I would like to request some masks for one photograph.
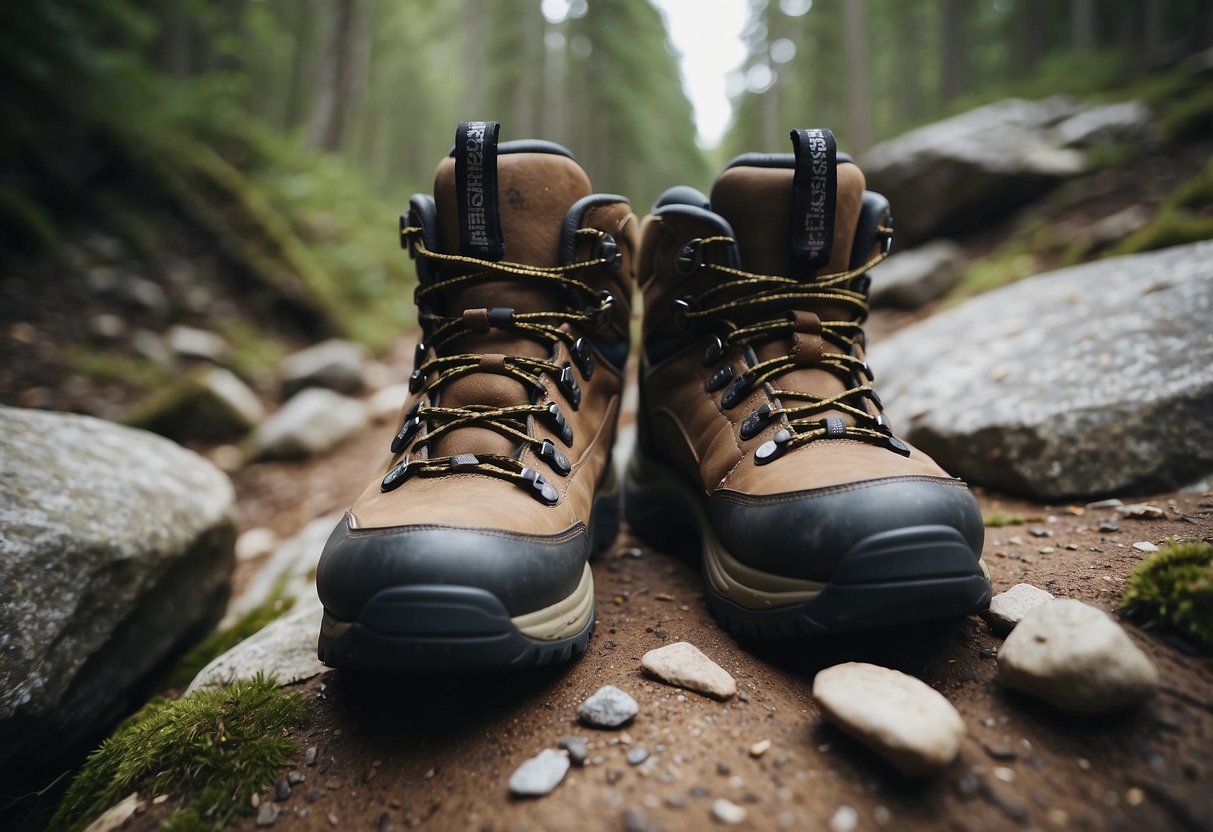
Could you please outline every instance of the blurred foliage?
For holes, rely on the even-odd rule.
[[[1190,639],[1204,651],[1213,652],[1213,545],[1199,542],[1184,542],[1172,540],[1158,552],[1143,558],[1131,575],[1120,605],[1122,611],[1145,627],[1174,631]]]
[[[237,815],[249,813],[251,796],[271,781],[294,753],[294,743],[287,735],[288,728],[304,723],[309,710],[301,694],[280,690],[275,679],[258,676],[254,679],[236,681],[225,689],[199,691],[179,700],[150,702],[93,751],[66,794],[49,827],[54,832],[77,830],[133,791],[149,797],[166,794],[182,803],[164,828],[223,830]]]
[[[986,513],[983,517],[984,526],[988,528],[1000,528],[1004,527],[1022,525],[1028,522],[1028,518],[1022,515],[1007,513],[996,510]]]

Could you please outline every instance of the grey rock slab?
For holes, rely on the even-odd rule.
[[[176,355],[182,358],[204,360],[221,364],[230,351],[228,344],[220,335],[210,331],[182,325],[175,325],[169,329],[165,337],[166,346]]]
[[[1058,143],[1064,147],[1084,148],[1115,143],[1145,141],[1151,137],[1152,114],[1148,107],[1138,100],[1097,106],[1084,110],[1060,122],[1052,129]]]
[[[203,688],[226,686],[235,680],[252,678],[259,673],[276,676],[280,685],[294,684],[314,677],[326,671],[326,667],[318,660],[316,644],[324,609],[319,600],[314,598],[300,604],[285,616],[276,620],[214,659],[201,670],[187,688],[187,694]]]
[[[368,422],[363,403],[329,390],[318,388],[307,388],[298,393],[261,425],[254,438],[255,453],[258,457],[273,458],[299,457],[320,454],[333,448],[362,431]]]
[[[590,726],[604,728],[613,728],[621,726],[635,717],[639,710],[637,703],[630,695],[613,685],[602,686],[581,704],[578,714],[581,721]]]
[[[997,634],[1004,635],[1010,632],[1030,610],[1055,599],[1051,593],[1026,583],[1021,583],[1015,585],[1006,591],[993,596],[987,609],[981,612],[982,617]]]
[[[1073,599],[1059,599],[1040,606],[1029,612],[1007,638],[998,654],[998,681],[1006,687],[1021,691],[1041,700],[1066,713],[1095,714],[1114,712],[1142,704],[1156,691],[1159,676],[1151,662],[1116,622],[1101,610]]]
[[[860,160],[870,188],[887,196],[891,203],[898,243],[910,245],[937,235],[969,230],[995,215],[1047,191],[1086,168],[1082,153],[1062,147],[1051,128],[1082,109],[1075,100],[1057,96],[1039,101],[1011,99],[996,102],[917,129],[872,147]]]
[[[905,251],[895,250],[893,255],[870,270],[869,274],[872,280],[870,298],[873,306],[916,309],[942,297],[960,281],[966,262],[962,249],[950,240],[936,240]]]
[[[567,751],[569,755],[570,760],[573,765],[580,766],[584,764],[588,757],[588,745],[584,738],[576,736],[567,735],[560,738],[558,743],[559,747]]]
[[[965,725],[959,714],[949,701],[921,680],[898,671],[867,663],[849,662],[821,670],[814,679],[812,693],[826,718],[910,776],[925,776],[943,769],[956,758],[965,734]]]
[[[26,771],[73,751],[142,702],[137,691],[144,678],[217,621],[228,596],[236,534],[234,492],[229,478],[201,457],[161,437],[89,417],[0,407],[0,576],[0,773],[10,764]]]
[[[730,699],[736,692],[736,683],[732,676],[693,645],[687,642],[677,642],[646,652],[641,661],[643,669],[657,678],[669,684],[701,693],[722,700]]]
[[[570,767],[567,751],[561,750],[545,749],[522,764],[511,774],[508,782],[509,790],[512,795],[523,797],[537,797],[549,794],[563,779]]]
[[[1030,278],[973,299],[905,329],[873,347],[870,358],[895,429],[932,456],[953,474],[998,488],[1043,499],[1167,491],[1213,472],[1213,326],[1213,240],[1144,254],[1104,260]]]
[[[330,339],[290,355],[283,359],[279,365],[283,394],[289,396],[306,387],[322,387],[342,393],[352,394],[361,390],[363,385],[363,374],[367,361],[365,351],[359,344],[341,339]]]
[[[234,373],[221,367],[201,367],[184,375],[153,399],[130,419],[131,424],[177,440],[223,441],[243,437],[263,420],[265,413],[258,396]]]

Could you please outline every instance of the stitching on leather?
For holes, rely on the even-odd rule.
[[[744,505],[783,503],[798,501],[807,495],[824,496],[867,489],[875,485],[904,482],[925,482],[945,485],[967,491],[967,485],[959,480],[915,475],[887,477],[865,480],[859,482],[799,491],[784,495],[748,495],[737,492],[724,493],[720,491],[714,492],[712,496],[722,500]]]

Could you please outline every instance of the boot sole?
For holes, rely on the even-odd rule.
[[[941,525],[910,526],[869,535],[850,547],[829,582],[801,580],[759,571],[740,562],[727,551],[717,537],[702,502],[675,471],[636,452],[628,465],[624,483],[624,513],[632,532],[658,550],[701,558],[707,605],[718,623],[732,634],[764,638],[799,637],[877,628],[959,616],[987,608],[991,595],[988,568],[972,552],[959,530]]]
[[[479,673],[545,666],[571,660],[585,653],[595,624],[594,583],[588,562],[577,587],[569,596],[548,607],[512,618],[496,595],[479,587],[443,585],[412,585],[382,589],[365,604],[354,622],[341,621],[325,610],[318,641],[317,656],[326,667],[393,672]],[[591,558],[614,541],[619,525],[619,500],[618,479],[609,465],[607,478],[593,504],[590,522],[590,554]]]

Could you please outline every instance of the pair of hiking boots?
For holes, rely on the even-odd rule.
[[[451,155],[438,165],[433,196],[414,196],[401,226],[402,243],[417,262],[417,309],[423,335],[390,456],[332,534],[320,560],[316,582],[325,610],[317,652],[329,666],[386,670],[491,671],[565,661],[585,651],[594,625],[594,590],[589,558],[613,542],[623,513],[633,533],[662,551],[696,550],[702,558],[706,599],[718,622],[734,633],[763,638],[810,635],[948,617],[980,609],[990,600],[980,511],[967,487],[892,433],[865,359],[866,271],[888,253],[892,234],[890,208],[826,130],[793,130],[794,153],[739,156],[716,180],[709,198],[687,186],[669,189],[640,224],[623,196],[596,193],[568,150],[544,141],[497,142],[497,123],[461,123]],[[636,448],[621,478],[612,461],[630,346],[633,295],[638,281],[643,301]]]

